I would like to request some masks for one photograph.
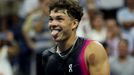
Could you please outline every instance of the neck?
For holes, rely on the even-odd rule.
[[[77,39],[77,36],[75,35],[73,35],[68,38],[68,39],[61,42],[58,42],[57,44],[57,48],[58,48],[60,52],[66,51],[68,49],[72,46],[73,46]]]

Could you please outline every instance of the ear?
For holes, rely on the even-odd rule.
[[[75,18],[72,26],[72,30],[77,29],[79,23],[77,19],[76,20]]]

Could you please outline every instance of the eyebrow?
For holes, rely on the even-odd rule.
[[[57,16],[55,17],[57,18],[63,18],[65,16],[59,16],[61,15]]]
[[[62,15],[57,15],[59,16],[54,16],[54,18],[59,18],[65,17]],[[49,18],[53,18],[52,16],[49,16]]]

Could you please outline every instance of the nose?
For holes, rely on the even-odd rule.
[[[55,20],[52,20],[51,22],[50,20],[48,26],[49,24],[49,28],[53,27],[57,27],[59,24],[59,22]]]

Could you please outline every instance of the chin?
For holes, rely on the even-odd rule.
[[[58,38],[53,40],[56,42],[64,42],[65,40],[61,38]]]
[[[61,42],[62,40],[57,38],[53,38],[54,41],[57,42]]]
[[[56,42],[61,42],[61,40],[53,40]]]

